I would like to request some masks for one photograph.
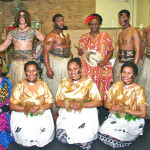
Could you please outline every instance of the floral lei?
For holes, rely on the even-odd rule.
[[[91,22],[91,19],[101,19],[97,16],[91,15],[87,17],[86,16],[85,23],[88,24]]]

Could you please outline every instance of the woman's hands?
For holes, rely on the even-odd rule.
[[[77,101],[73,101],[71,102],[70,103],[70,108],[75,110],[79,110],[83,107],[82,106],[81,102]]]
[[[122,107],[119,105],[113,105],[112,107],[112,111],[116,111],[117,112],[122,111]]]
[[[40,105],[35,105],[30,108],[30,113],[34,113],[38,111],[40,109]]]

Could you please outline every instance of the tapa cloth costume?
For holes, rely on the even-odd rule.
[[[46,66],[45,68],[45,64],[44,66],[42,76],[41,76],[44,82],[45,81],[47,83],[51,91],[53,98],[54,99],[56,95],[59,85],[64,78],[68,77],[68,72],[67,68],[68,62],[71,58],[70,57],[70,48],[54,48],[56,49],[52,49],[49,54],[50,67],[54,73],[53,79],[48,78],[46,73],[47,71]],[[58,114],[58,110],[59,110],[56,106],[54,103],[52,111],[54,114]]]
[[[99,125],[97,108],[96,107],[94,108],[83,108],[80,113],[80,111],[77,111],[73,110],[70,112],[67,111],[66,108],[60,108],[59,112],[59,116],[57,120],[57,135],[56,135],[58,139],[59,140],[64,143],[73,144],[86,143],[91,142],[91,144],[93,140],[97,139],[97,134],[99,129]],[[64,101],[67,99],[77,99],[96,101],[102,102],[100,96],[99,92],[96,85],[91,79],[92,78],[87,78],[85,81],[76,83],[71,83],[67,80],[69,79],[64,79],[60,85],[56,96],[55,101]],[[90,148],[90,146],[87,147]]]
[[[121,66],[127,61],[134,61],[136,51],[135,53],[135,50],[119,50],[118,55],[117,57],[116,55],[116,60],[113,67],[113,83],[115,83],[119,81],[121,81],[121,75],[120,70],[121,72]],[[140,73],[141,65],[142,67],[142,62],[140,61],[138,65],[138,70]],[[138,83],[138,75],[135,79],[135,82]]]
[[[14,50],[11,55],[12,55],[11,58],[12,58],[11,63],[9,74],[9,79],[13,86],[15,86],[15,84],[23,79],[25,79],[24,66],[25,63],[30,60],[33,60],[33,54],[32,50]],[[30,28],[26,31],[25,32],[21,32],[20,30],[16,28],[17,29],[15,29],[11,31],[10,30],[10,34],[12,37],[11,41],[12,39],[13,41],[13,37],[15,40],[22,41],[22,42],[25,41],[30,40],[34,38],[35,36],[36,30],[31,28]]]
[[[10,123],[10,117],[9,112],[10,110],[9,103],[10,105],[9,100],[12,88],[12,86],[9,80],[3,77],[2,78],[1,76],[2,80],[0,84],[0,108],[2,111],[0,114],[0,150],[6,150],[6,149],[10,143],[10,142],[14,142],[14,140],[12,136],[11,138]]]
[[[102,67],[99,65],[95,66],[97,67],[92,67],[88,64],[86,60],[86,56],[83,54],[81,58],[82,68],[82,75],[85,76],[91,77],[94,82],[95,82],[97,86],[101,96],[105,95],[104,96],[104,99],[106,99],[106,95],[105,92],[109,89],[111,84],[113,81],[112,69],[111,65],[109,61],[107,63],[104,67]],[[110,35],[104,32],[100,32],[97,36],[93,38],[89,33],[83,34],[80,39],[79,42],[79,47],[85,51],[92,50],[94,50],[100,53],[102,58],[105,59],[106,56],[108,51],[112,51],[114,49]],[[103,97],[102,98],[103,100]]]
[[[53,140],[54,134],[54,125],[53,120],[50,109],[43,111],[43,114],[34,116],[34,115],[31,114],[27,116],[22,112],[12,111],[11,118],[11,127],[12,133],[15,139],[16,143],[21,144],[21,145],[30,147],[35,145],[39,147],[42,147],[46,145]],[[53,103],[52,95],[51,94],[47,84],[41,80],[40,79],[40,84],[38,90],[34,93],[30,92],[24,84],[23,81],[18,82],[15,86],[12,93],[10,100],[11,103],[14,104],[19,104],[23,105],[25,101],[29,100],[29,101],[33,99],[31,98],[35,98],[40,101],[40,105],[42,105],[45,103]],[[41,99],[37,99],[40,97],[41,97]],[[21,100],[20,98],[21,96]]]
[[[117,118],[117,116],[113,114],[110,114],[104,123],[100,126],[99,135],[99,139],[106,144],[114,148],[118,148],[128,146],[132,143],[131,142],[135,140],[138,136],[143,134],[143,130],[145,123],[145,122],[143,118],[139,118],[135,120],[131,120],[129,121],[127,120],[123,117]],[[112,86],[107,93],[108,99],[109,97],[112,101],[112,104],[114,100],[120,101],[125,104],[126,107],[128,107],[132,110],[138,110],[139,106],[139,105],[143,104],[147,105],[147,102],[145,98],[145,91],[142,86],[138,85],[137,86],[130,89],[123,89],[122,86],[122,81],[118,82],[113,85]]]

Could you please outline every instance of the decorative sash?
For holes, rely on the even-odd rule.
[[[119,50],[118,56],[119,62],[123,63],[127,61],[134,61],[135,53],[136,53],[135,50]]]
[[[146,47],[146,55],[149,59],[150,58],[150,45]]]
[[[26,61],[34,59],[33,58],[33,54],[32,50],[16,50],[12,52],[12,56],[11,54],[13,60],[18,61]]]
[[[50,53],[57,56],[61,57],[66,58],[70,57],[70,48],[55,48],[51,50]]]

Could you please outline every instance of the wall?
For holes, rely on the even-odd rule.
[[[142,26],[142,23],[144,27],[150,24],[150,1],[148,0],[138,0],[137,3],[137,11],[138,9],[137,13],[137,17],[138,15],[136,22],[137,22],[137,26],[140,26],[140,23]]]
[[[31,15],[33,21],[35,19],[39,19],[42,21],[43,25],[42,24],[44,32],[44,33],[48,33],[53,28],[52,19],[53,15],[54,15],[57,13],[61,13],[65,18],[65,23],[68,27],[70,30],[83,29],[88,29],[88,26],[84,23],[85,17],[89,15],[90,14],[95,12],[95,0],[41,0],[29,0],[27,1],[23,1],[23,2],[27,8],[27,12],[28,10]],[[10,6],[11,2],[4,2],[5,15],[5,19],[4,26],[6,28],[14,20],[14,16],[10,13]]]
[[[130,11],[131,12],[132,3],[130,2],[133,0],[96,0],[96,12],[100,14],[103,18],[102,28],[103,27],[114,27],[112,26],[116,27],[120,26],[118,22],[118,12],[123,9],[126,9]],[[132,17],[132,12],[131,15]],[[132,20],[131,23],[132,25]]]

